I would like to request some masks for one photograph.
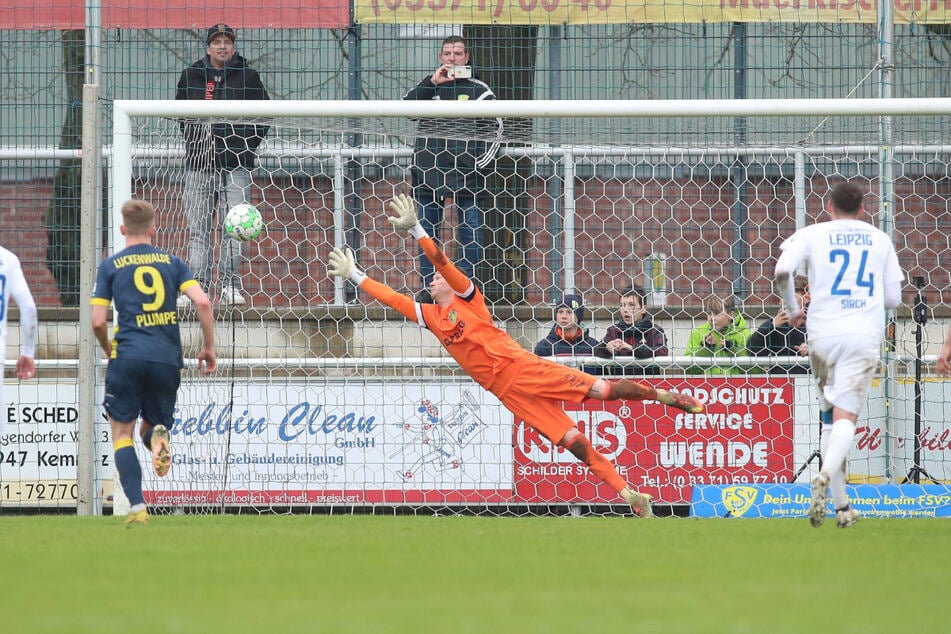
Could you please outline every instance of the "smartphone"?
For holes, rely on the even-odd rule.
[[[461,66],[455,66],[451,67],[450,72],[450,76],[454,79],[467,79],[472,77],[472,70],[471,66],[465,65]]]

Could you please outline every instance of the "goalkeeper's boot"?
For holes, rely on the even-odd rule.
[[[827,499],[829,478],[825,473],[821,472],[812,478],[811,483],[811,502],[808,514],[810,522],[813,527],[820,527],[823,523],[825,519],[827,511]]]
[[[157,476],[163,477],[168,473],[171,462],[171,457],[169,435],[167,428],[163,425],[159,424],[153,428],[151,443],[152,460],[153,468]]]
[[[651,499],[649,495],[634,490],[630,487],[626,487],[620,494],[625,501],[630,504],[635,515],[642,518],[649,518],[653,517],[651,506]]]
[[[836,526],[839,528],[846,528],[852,526],[861,518],[860,512],[847,505],[846,506],[836,510]]]
[[[668,406],[683,410],[690,413],[698,413],[703,412],[704,408],[701,402],[692,396],[671,391],[656,389],[657,395],[656,400],[661,403]]]
[[[130,528],[136,525],[149,525],[150,517],[146,508],[138,511],[133,511],[127,514],[125,521],[126,528]]]

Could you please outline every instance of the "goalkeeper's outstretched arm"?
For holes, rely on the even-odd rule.
[[[395,309],[409,319],[422,324],[422,318],[413,299],[399,293],[388,286],[369,277],[361,269],[356,266],[352,250],[348,248],[344,251],[335,247],[328,256],[328,273],[333,276],[347,278],[354,284],[385,304]]]
[[[389,216],[388,220],[399,230],[407,231],[412,237],[416,238],[425,255],[443,277],[456,294],[466,297],[472,290],[474,283],[453,264],[420,224],[415,209],[415,201],[404,194],[399,194],[389,203],[389,207],[395,212],[396,216]]]

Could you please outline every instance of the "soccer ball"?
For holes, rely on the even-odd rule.
[[[241,203],[231,208],[226,215],[224,222],[224,229],[230,237],[238,241],[248,241],[257,238],[260,234],[263,228],[263,220],[261,214],[256,207],[248,203]]]

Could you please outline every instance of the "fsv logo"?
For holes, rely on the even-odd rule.
[[[741,486],[730,486],[723,489],[721,498],[723,503],[730,515],[737,517],[741,516],[749,510],[755,501],[758,495],[758,491],[755,487]]]
[[[610,460],[615,460],[627,446],[627,430],[623,422],[613,413],[602,411],[578,411],[572,413],[579,430],[588,438],[596,450]],[[536,463],[550,464],[573,463],[578,461],[576,457],[564,448],[555,446],[523,421],[519,421],[516,431],[517,449],[529,460]]]

